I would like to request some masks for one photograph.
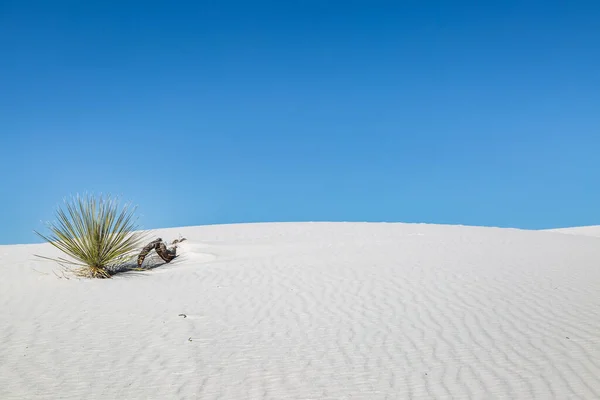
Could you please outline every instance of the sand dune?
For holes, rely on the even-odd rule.
[[[585,226],[583,227],[562,228],[547,230],[550,231],[561,233],[577,235],[588,236],[600,237],[600,226]]]
[[[146,272],[122,274],[111,280],[58,279],[56,264],[35,259],[33,253],[56,254],[49,245],[0,246],[0,399],[600,399],[600,238],[546,231],[412,224],[327,223],[286,223],[191,227],[160,230],[155,233],[168,240],[186,236],[178,258],[170,264]]]

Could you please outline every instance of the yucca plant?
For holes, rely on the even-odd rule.
[[[35,233],[70,257],[71,260],[62,257],[54,258],[39,256],[43,258],[53,260],[66,267],[71,267],[78,276],[93,278],[110,278],[113,271],[118,267],[129,262],[135,251],[139,249],[146,235],[138,229],[134,219],[135,208],[127,204],[121,207],[117,200],[110,197],[89,195],[79,196],[64,201],[64,208],[58,208],[56,213],[57,221],[48,223],[47,226],[51,232],[48,236],[35,231]]]

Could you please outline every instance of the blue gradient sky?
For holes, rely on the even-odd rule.
[[[65,196],[86,191],[112,193],[138,204],[141,227],[152,228],[234,222],[323,220],[427,222],[538,228],[600,224],[600,2],[509,1],[483,2],[443,1],[305,1],[275,2],[9,1],[0,1],[0,171],[1,175],[0,244],[39,242],[32,229],[41,229]]]

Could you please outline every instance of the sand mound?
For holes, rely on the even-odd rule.
[[[55,254],[49,245],[0,246],[0,399],[482,399],[599,399],[600,395],[600,245],[599,238],[542,231],[408,224],[323,223],[289,223],[189,227],[156,231],[164,240],[187,237],[175,261],[147,272],[121,274],[110,280],[59,279],[53,271],[60,272],[54,263],[35,260],[33,253]]]
[[[600,226],[583,226],[585,227],[580,227],[564,228],[548,230],[553,232],[569,234],[576,235],[587,236],[600,237]]]

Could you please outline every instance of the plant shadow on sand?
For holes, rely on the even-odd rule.
[[[179,264],[178,262],[182,257],[182,255],[177,255],[172,261],[168,262],[165,261],[159,256],[155,254],[146,257],[142,266],[139,268],[135,260],[121,263],[117,265],[107,267],[106,271],[108,274],[108,278],[118,277],[121,278],[129,278],[137,276],[147,276],[146,272],[152,271],[168,264],[175,265]],[[59,266],[60,271],[53,270],[52,273],[60,279],[91,279],[78,272],[82,269],[74,268],[61,264]]]
[[[137,263],[133,261],[114,266],[107,269],[111,277],[117,276],[122,277],[140,276],[147,275],[143,273],[168,265],[176,265],[178,260],[182,257],[178,254],[171,262],[167,262],[157,255],[151,255],[146,258],[142,266],[138,267]]]

